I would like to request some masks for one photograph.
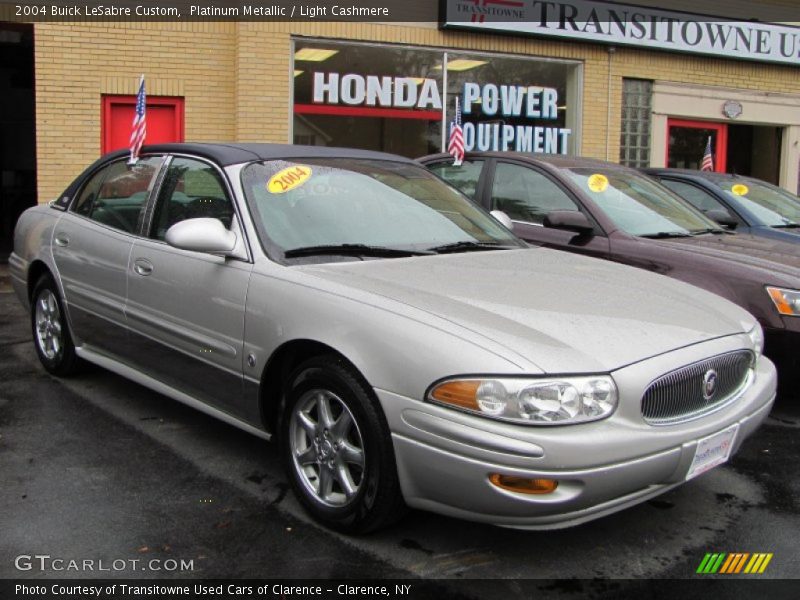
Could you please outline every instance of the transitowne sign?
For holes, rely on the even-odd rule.
[[[464,28],[489,32],[501,32],[642,47],[678,52],[701,54],[736,59],[797,65],[800,58],[800,28],[777,24],[748,21],[731,21],[687,13],[662,10],[624,4],[586,0],[551,1],[537,0],[441,0],[443,8],[442,27]]]

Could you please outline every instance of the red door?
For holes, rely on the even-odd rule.
[[[148,96],[146,102],[147,135],[144,144],[152,144],[184,141],[184,99],[177,97],[158,97]],[[102,102],[101,148],[103,154],[115,150],[130,147],[130,138],[136,100],[136,96],[103,95]]]
[[[667,149],[667,167],[673,168],[700,169],[708,139],[711,136],[714,167],[714,172],[726,172],[728,125],[724,123],[669,119],[668,124]]]

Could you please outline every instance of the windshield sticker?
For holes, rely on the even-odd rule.
[[[609,180],[605,175],[599,174],[593,174],[587,179],[587,184],[589,188],[592,192],[599,193],[605,192],[609,185]]]
[[[281,170],[273,175],[267,183],[267,188],[270,193],[277,194],[285,193],[302,185],[312,176],[312,170],[309,166],[301,165],[296,165]]]
[[[731,187],[731,191],[734,195],[741,196],[746,196],[749,192],[749,187],[743,184],[737,184]]]

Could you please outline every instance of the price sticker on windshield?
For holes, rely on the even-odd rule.
[[[301,165],[296,165],[281,170],[273,175],[269,180],[266,187],[270,193],[277,194],[285,193],[302,185],[312,176],[312,170],[309,166]]]
[[[589,188],[592,192],[599,193],[605,192],[609,185],[609,180],[605,175],[601,174],[592,174],[588,179],[587,184]]]
[[[749,190],[748,186],[741,184],[736,184],[732,186],[731,191],[734,195],[741,196],[745,196],[748,194]]]

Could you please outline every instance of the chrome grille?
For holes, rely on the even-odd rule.
[[[653,381],[646,390],[642,399],[642,415],[648,423],[659,425],[671,424],[692,419],[717,410],[736,398],[747,384],[754,355],[749,351],[738,351],[713,357],[672,371]],[[707,399],[704,394],[705,383],[704,379],[710,370],[716,371],[716,391]]]

